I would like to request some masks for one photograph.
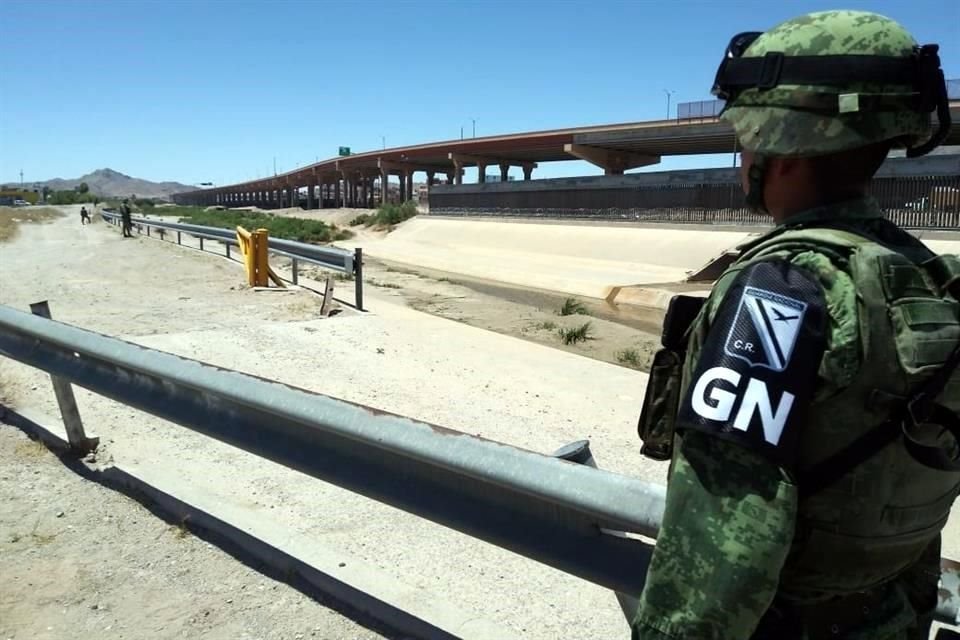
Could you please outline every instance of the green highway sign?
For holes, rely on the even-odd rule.
[[[350,147],[339,146],[339,156],[347,156],[351,155],[351,151]]]

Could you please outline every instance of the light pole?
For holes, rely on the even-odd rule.
[[[386,150],[385,149],[385,136],[381,135],[382,143],[382,149]]]
[[[472,137],[475,138],[476,136],[476,121],[475,117],[472,121],[473,128],[472,129]]]
[[[463,140],[463,126],[461,126],[460,129],[460,139]]]
[[[674,91],[664,90],[665,93],[667,98],[667,108],[666,119],[669,120],[671,116],[670,115],[670,105],[672,93],[674,93]]]

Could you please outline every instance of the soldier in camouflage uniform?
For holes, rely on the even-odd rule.
[[[796,18],[765,32],[735,36],[717,73],[714,93],[727,101],[722,119],[732,124],[742,146],[742,177],[749,206],[772,215],[776,229],[744,246],[737,262],[718,280],[707,301],[684,318],[668,313],[664,350],[655,359],[640,426],[646,454],[671,461],[665,513],[632,631],[636,640],[700,639],[926,639],[937,600],[941,532],[960,487],[957,440],[960,406],[960,258],[937,255],[883,217],[877,203],[867,195],[869,182],[893,146],[906,146],[909,157],[927,153],[943,139],[950,125],[946,91],[935,44],[919,47],[904,27],[881,15],[852,11],[829,11]],[[683,338],[678,345],[666,341],[679,322]]]

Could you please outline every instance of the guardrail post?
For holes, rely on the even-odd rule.
[[[230,246],[229,241],[225,241],[225,255],[228,259],[231,257],[230,250]]]
[[[151,227],[148,225],[146,225],[146,228],[148,237],[150,237],[151,233],[150,231]]]
[[[555,451],[552,455],[557,458],[594,468],[598,468],[589,446],[589,440],[580,440],[566,445]],[[639,604],[638,598],[621,592],[614,592],[622,611],[627,619],[628,624],[631,624],[636,614]],[[628,537],[625,533],[601,528],[602,533],[620,537]]]
[[[269,286],[269,262],[268,245],[269,243],[268,230],[262,228],[256,230],[252,247],[254,253],[253,258],[256,286],[266,287]]]
[[[52,374],[51,379],[71,449],[84,454],[96,449],[99,443],[99,439],[95,437],[87,437],[83,425],[72,389],[71,385],[68,381]],[[47,300],[30,304],[31,313],[44,318],[52,319]]]
[[[179,231],[177,231],[177,244],[180,245],[181,243],[181,232]]]
[[[298,262],[297,258],[292,258],[291,268],[292,270],[292,283],[297,286],[298,283]]]
[[[201,237],[199,239],[200,250],[203,251],[204,249],[204,239],[205,238]]]
[[[355,305],[358,311],[363,311],[363,275],[362,248],[359,247],[355,248],[354,263],[355,291]]]

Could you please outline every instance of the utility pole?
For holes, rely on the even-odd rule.
[[[670,107],[671,98],[673,91],[664,90],[667,98],[667,108],[666,119],[668,120],[671,118]]]
[[[461,126],[460,131],[460,139],[463,140],[463,126]]]
[[[23,172],[22,167],[19,174],[20,176],[20,183],[21,191],[23,188],[23,183],[24,185],[23,176]]]
[[[476,118],[472,119],[473,129],[473,133],[472,137],[475,138],[476,136]]]
[[[382,143],[382,149],[386,150],[385,149],[385,136],[381,135]]]
[[[277,175],[276,164],[276,159],[274,155],[273,160],[273,173],[275,177]]]

